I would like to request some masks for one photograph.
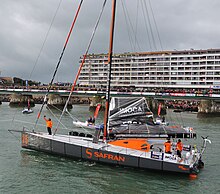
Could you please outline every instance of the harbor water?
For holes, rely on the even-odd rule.
[[[205,167],[201,170],[196,179],[192,180],[186,175],[135,169],[116,166],[110,166],[92,162],[71,159],[23,149],[21,147],[20,134],[15,132],[9,132],[8,129],[22,130],[23,126],[27,127],[28,129],[32,130],[37,117],[37,113],[40,109],[40,105],[36,105],[33,109],[35,113],[29,114],[21,114],[23,107],[11,108],[7,103],[3,103],[0,107],[0,193],[4,194],[31,193],[44,193],[53,194],[57,193],[61,194],[68,193],[144,193],[182,193],[180,194],[188,193],[198,194],[207,193],[212,194],[220,193],[220,118],[197,118],[197,114],[184,112],[182,113],[174,113],[169,109],[166,119],[171,122],[175,120],[185,125],[194,127],[197,133],[197,138],[195,141],[199,150],[202,145],[202,140],[201,136],[208,136],[212,143],[211,145],[208,144],[207,149],[203,157]],[[65,114],[61,122],[68,128],[62,126],[58,133],[66,134],[73,129],[72,120],[84,120],[94,113],[89,112],[89,107],[84,105],[74,105],[70,111],[72,118]],[[45,123],[43,119],[43,115],[53,118],[54,128],[57,122],[54,116],[60,117],[58,109],[53,116],[49,109],[45,108],[38,122],[36,131],[46,131]],[[101,111],[96,123],[101,123],[103,119],[103,114]],[[84,133],[91,133],[93,132],[88,130]],[[84,132],[84,129],[76,129]]]

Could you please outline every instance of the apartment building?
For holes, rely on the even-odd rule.
[[[129,86],[137,88],[205,88],[220,87],[220,49],[195,50],[191,49],[192,50],[172,51],[149,52],[114,54],[113,57],[111,75],[111,85],[117,87],[129,87]],[[81,86],[88,86],[100,88],[101,87],[105,87],[107,82],[107,64],[108,58],[107,54],[89,54],[86,59],[77,83]],[[81,63],[82,57],[80,61]]]

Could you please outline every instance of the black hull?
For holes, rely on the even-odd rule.
[[[108,164],[115,165],[131,167],[143,169],[147,169],[161,171],[167,171],[171,172],[189,174],[193,173],[193,170],[187,165],[183,165],[181,164],[168,162],[161,159],[161,156],[153,155],[149,158],[141,156],[135,156],[121,153],[117,153],[112,151],[108,151],[102,148],[97,148],[99,149],[79,145],[73,144],[67,142],[63,142],[43,137],[37,136],[33,133],[22,132],[22,148],[34,150],[51,154],[56,155],[62,156],[70,158],[75,158]]]

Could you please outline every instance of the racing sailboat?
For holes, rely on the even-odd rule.
[[[72,135],[64,135],[58,134],[58,130],[54,131],[53,135],[49,135],[43,132],[30,131],[25,128],[21,131],[22,148],[40,151],[52,154],[55,154],[67,157],[76,158],[103,163],[124,166],[146,169],[150,169],[180,173],[191,174],[197,174],[200,168],[204,166],[202,160],[202,156],[206,148],[206,143],[211,141],[204,137],[203,144],[201,151],[200,151],[190,145],[183,145],[182,158],[178,157],[175,149],[177,144],[173,141],[171,153],[166,153],[164,149],[164,144],[167,138],[171,138],[181,134],[184,138],[184,134],[187,133],[184,129],[168,128],[165,129],[160,127],[157,130],[155,126],[150,127],[146,122],[152,115],[146,104],[144,103],[144,99],[134,99],[130,98],[122,99],[116,99],[112,98],[112,103],[110,106],[110,95],[111,73],[113,41],[115,18],[116,0],[112,0],[112,15],[110,35],[110,42],[108,56],[108,74],[106,98],[104,124],[104,128],[100,128],[96,129],[94,135],[90,136],[74,134]],[[76,81],[75,81],[71,90],[73,92]],[[38,114],[38,118],[40,118],[40,114]],[[104,136],[100,136],[102,132]],[[133,116],[130,115],[131,112]]]
[[[145,138],[156,137],[161,138],[196,138],[196,134],[195,130],[191,127],[187,127],[178,125],[166,125],[154,121],[153,114],[150,110],[147,103],[146,99],[143,97],[112,97],[110,105],[109,120],[109,132],[110,130],[109,136],[112,138],[136,138],[140,137]]]

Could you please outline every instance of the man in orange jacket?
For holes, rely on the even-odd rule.
[[[182,158],[181,157],[181,153],[183,149],[183,145],[180,139],[179,139],[176,145],[176,148],[178,157]]]
[[[52,122],[50,118],[48,119],[47,120],[45,115],[44,114],[44,119],[46,122],[46,124],[49,135],[52,135],[52,131],[51,131],[53,123]]]
[[[169,139],[164,143],[165,149],[165,153],[171,154],[172,152],[171,153],[171,148],[172,144]]]

